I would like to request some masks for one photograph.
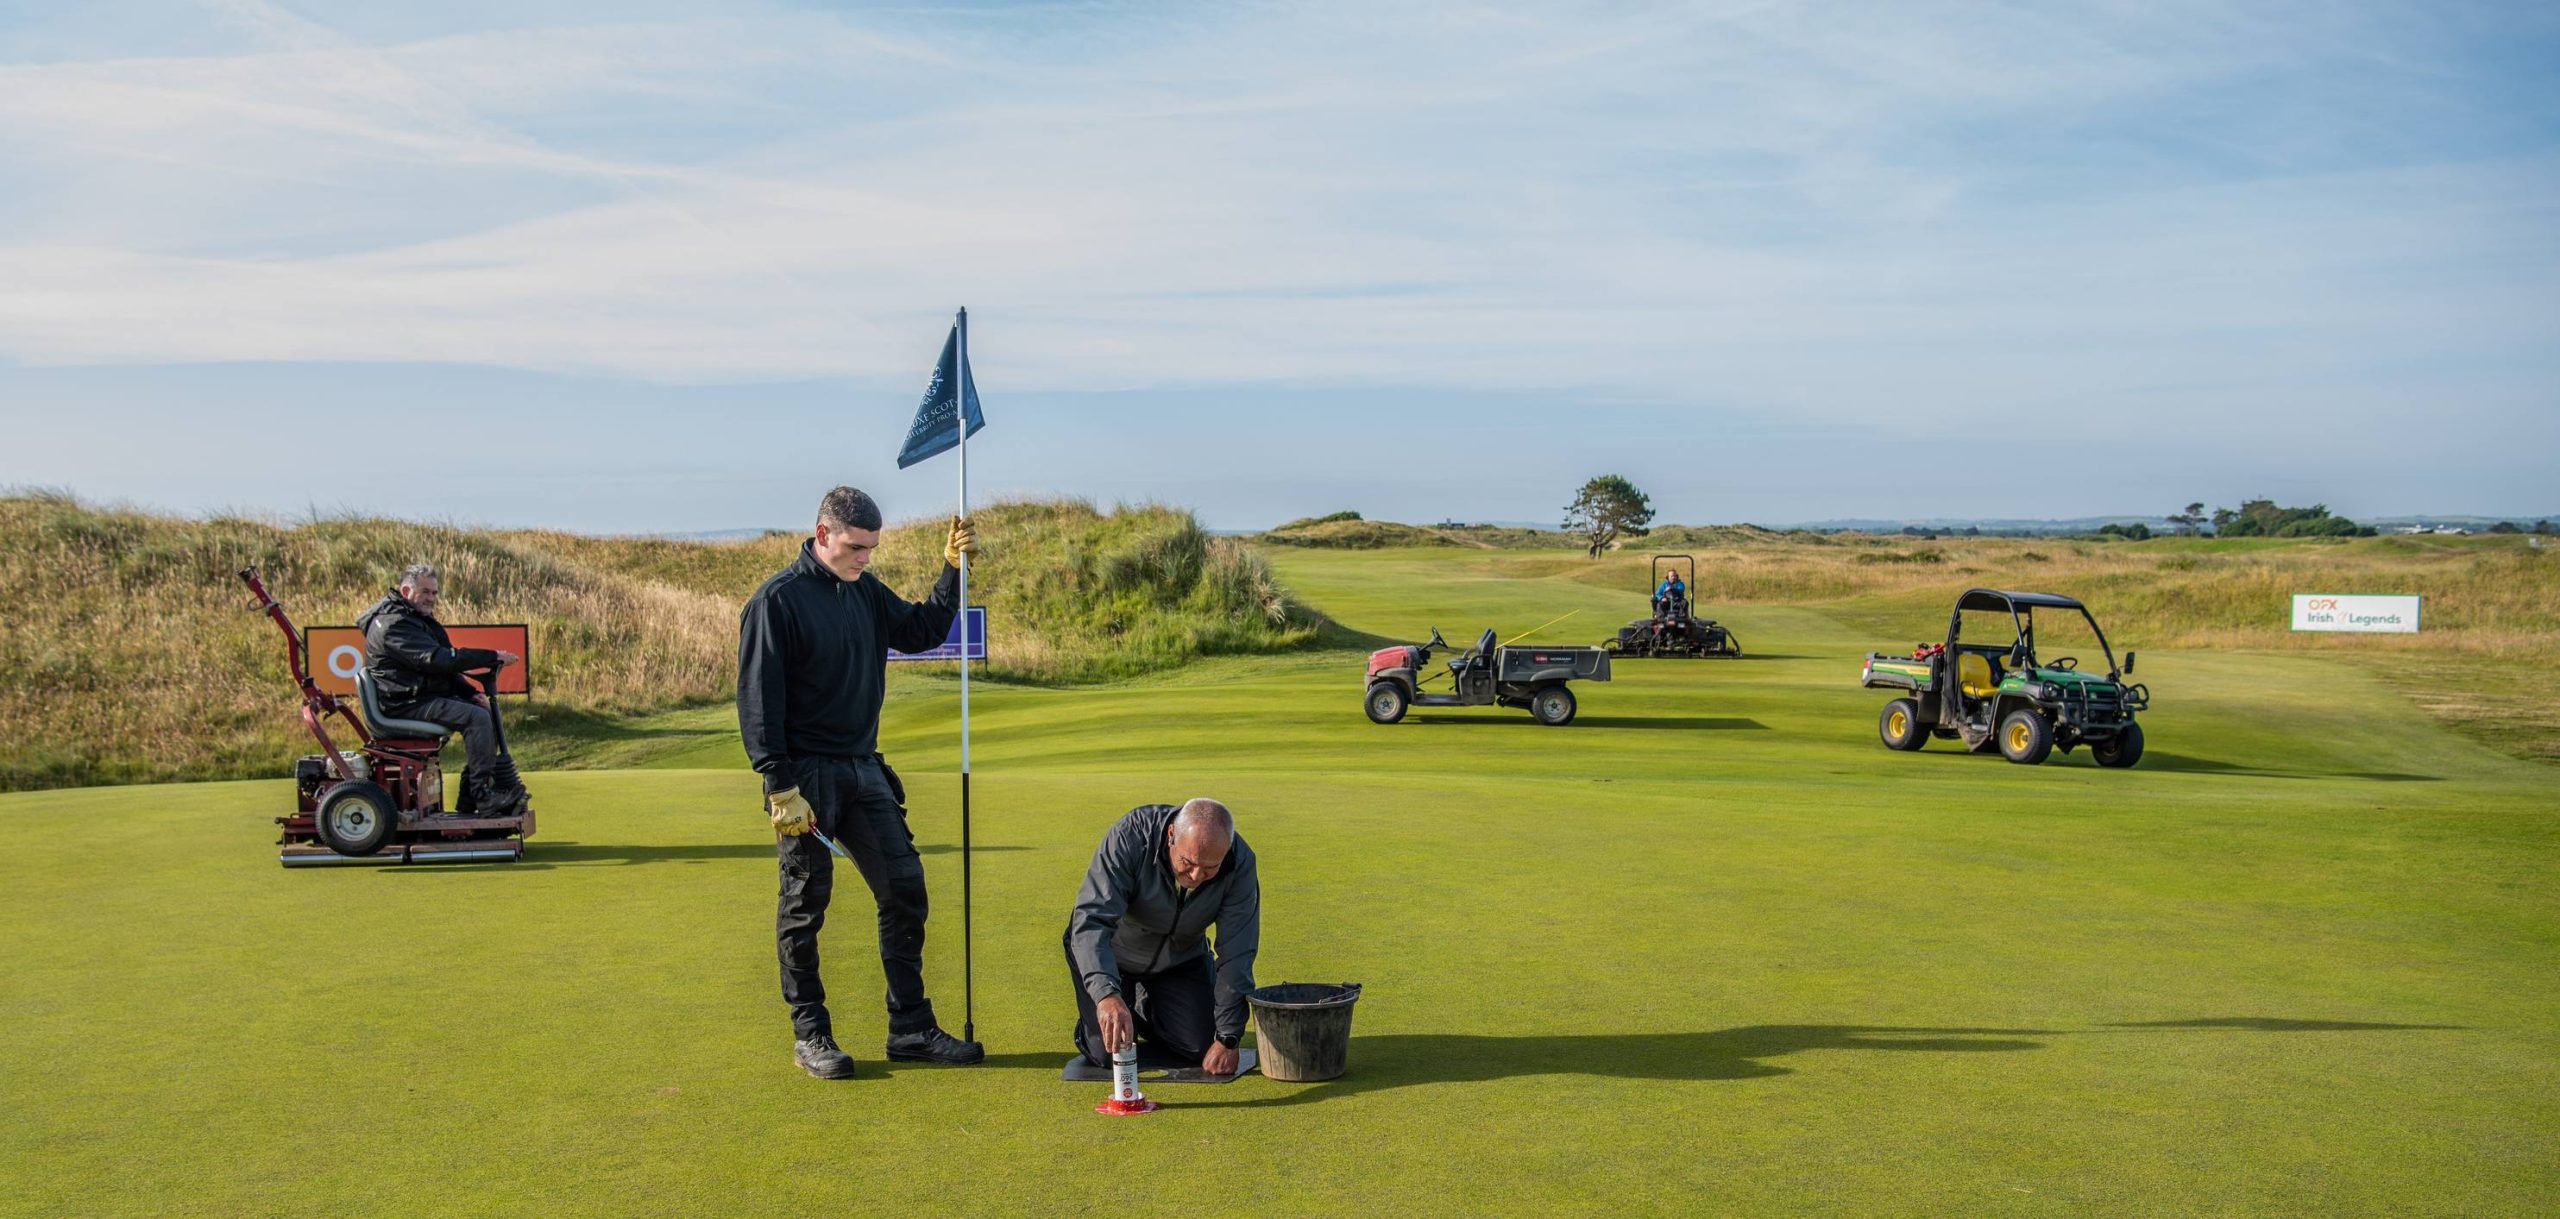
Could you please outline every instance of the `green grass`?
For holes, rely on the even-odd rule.
[[[876,972],[857,889],[826,942],[840,1026],[865,1078],[825,1085],[792,1070],[772,959],[770,845],[724,711],[659,716],[648,769],[535,775],[543,828],[523,865],[284,873],[267,845],[285,785],[257,782],[1,794],[0,1213],[81,1215],[1147,1213],[1231,1206],[1253,1213],[2232,1214],[2540,1215],[2560,1205],[2560,839],[2552,769],[2506,757],[2437,725],[2371,670],[2329,652],[2143,651],[2151,755],[2133,772],[2100,772],[2082,754],[2030,769],[1944,747],[1893,756],[1873,738],[1880,695],[1855,688],[1855,656],[1911,634],[1854,605],[1726,610],[1753,655],[1738,662],[1625,662],[1564,730],[1503,710],[1427,713],[1385,729],[1361,718],[1354,651],[1216,658],[1158,675],[1081,688],[983,687],[976,693],[978,1025],[996,1060],[973,1071],[881,1067]],[[1159,1089],[1170,1110],[1143,1120],[1092,1115],[1098,1089],[1056,1081],[1072,1009],[1057,942],[1067,902],[1101,828],[1132,804],[1199,794],[1228,799],[1265,868],[1264,980],[1362,981],[1350,1076],[1329,1084]],[[1391,638],[1518,631],[1578,608],[1543,637],[1586,641],[1642,607],[1637,590],[1585,581],[1573,566],[1449,549],[1279,553],[1280,579],[1351,632]],[[960,1003],[952,682],[900,673],[883,744],[907,776],[937,906],[928,974],[950,1024]]]

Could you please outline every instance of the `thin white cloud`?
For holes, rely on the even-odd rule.
[[[1720,6],[1578,13],[1278,8],[1043,31],[765,12],[705,21],[487,30],[371,47],[264,3],[221,6],[266,46],[253,53],[0,65],[0,357],[25,362],[446,361],[681,381],[907,375],[949,305],[983,311],[982,361],[1018,390],[1273,383],[1516,388],[1908,427],[2068,402],[2200,417],[2290,369],[2297,390],[2352,382],[2357,361],[2394,353],[2410,361],[2553,338],[2550,150],[2498,148],[2433,164],[2324,162],[2333,134],[2281,112],[2357,57],[2419,59],[2387,86],[2417,116],[2467,112],[2426,80],[2445,31],[2409,9],[2325,6],[2241,11],[2199,4]],[[2187,130],[2158,118],[2202,94],[2227,95],[2230,128]],[[2145,386],[2206,387],[2157,402]]]

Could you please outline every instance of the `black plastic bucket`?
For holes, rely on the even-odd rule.
[[[1258,1069],[1268,1078],[1290,1082],[1309,1082],[1333,1079],[1345,1073],[1353,1007],[1362,991],[1358,984],[1285,983],[1257,988],[1246,995],[1257,1027]]]

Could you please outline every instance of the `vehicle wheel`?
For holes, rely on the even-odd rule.
[[[2023,709],[2013,712],[2003,720],[1997,736],[2001,752],[2011,762],[2030,765],[2043,763],[2053,747],[2053,733],[2050,723],[2038,712]]]
[[[1379,724],[1392,724],[1401,720],[1408,710],[1409,700],[1401,684],[1391,679],[1371,683],[1367,690],[1364,704],[1368,718]]]
[[[324,844],[338,854],[354,857],[375,854],[388,841],[398,822],[390,794],[370,781],[352,780],[333,785],[321,798],[314,816],[317,833]]]
[[[1568,723],[1573,719],[1577,709],[1577,701],[1569,688],[1561,685],[1543,687],[1533,694],[1530,703],[1530,711],[1538,722],[1551,726],[1560,726]]]
[[[2112,768],[2128,768],[2134,766],[2141,758],[2144,748],[2144,736],[2138,723],[2128,723],[2124,729],[2112,739],[2092,744],[2092,756],[2100,766]]]
[[[1916,701],[1908,698],[1896,698],[1887,703],[1880,714],[1879,731],[1884,744],[1889,748],[1898,751],[1915,751],[1923,748],[1930,738],[1929,726],[1922,723]]]

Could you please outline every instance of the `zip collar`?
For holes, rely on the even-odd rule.
[[[843,585],[845,581],[814,556],[814,539],[804,539],[799,556],[794,565],[795,569],[803,575],[819,580],[828,585]]]

